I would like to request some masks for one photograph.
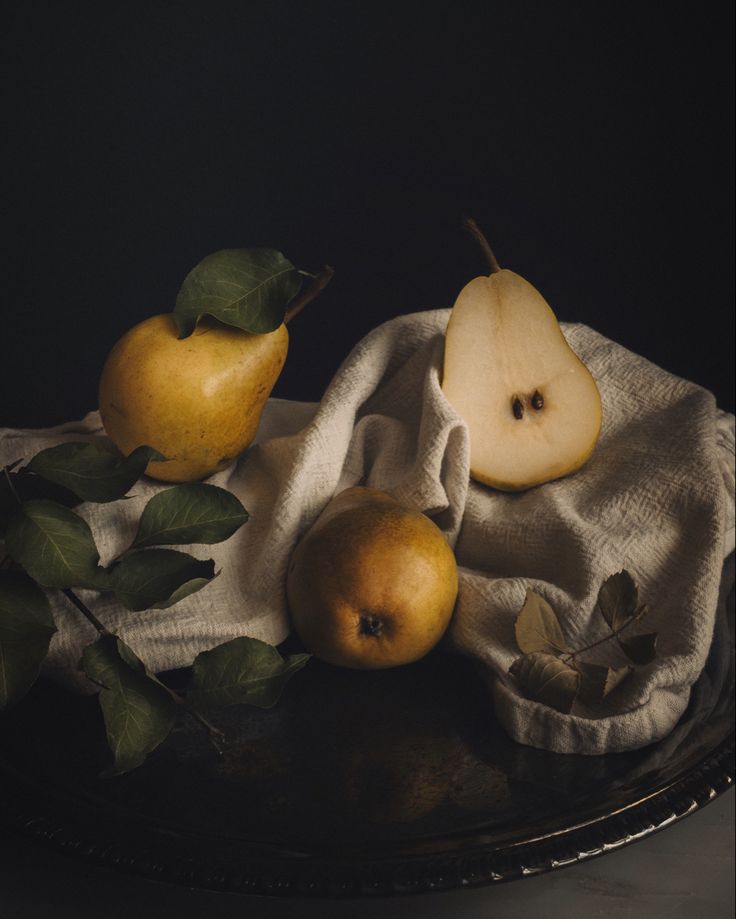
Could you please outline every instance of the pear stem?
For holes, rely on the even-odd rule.
[[[487,261],[491,274],[500,271],[501,267],[498,262],[488,241],[475,220],[471,217],[465,216],[463,219],[463,226],[473,237],[480,247]]]
[[[322,291],[329,283],[334,273],[334,269],[326,264],[315,277],[313,281],[307,289],[298,297],[297,297],[287,309],[284,318],[284,323],[287,324],[309,303],[318,297]]]

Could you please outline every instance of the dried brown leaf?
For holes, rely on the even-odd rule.
[[[619,639],[619,645],[628,658],[635,664],[640,665],[645,665],[653,661],[656,657],[656,653],[657,633],[647,633],[624,639]]]
[[[538,651],[524,655],[513,662],[509,671],[514,676],[523,692],[530,698],[549,706],[565,714],[570,712],[580,687],[581,674],[568,664],[551,654]]]
[[[576,662],[576,668],[581,674],[580,698],[588,703],[598,703],[607,696],[632,672],[632,668],[628,666],[616,668],[581,662]]]
[[[637,586],[628,571],[623,570],[606,579],[599,590],[598,599],[598,606],[609,627],[615,632],[622,628],[635,617],[637,612],[638,594]]]
[[[540,652],[551,654],[568,652],[568,648],[557,616],[553,608],[541,595],[529,590],[526,595],[525,601],[517,617],[515,625],[515,635],[519,649],[525,654]]]

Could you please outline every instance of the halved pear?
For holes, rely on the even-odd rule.
[[[470,474],[476,481],[507,491],[520,491],[566,475],[577,470],[590,458],[600,433],[602,414],[600,394],[591,373],[567,344],[554,313],[540,293],[526,280],[508,269],[500,269],[467,283],[454,304],[446,332],[443,380],[443,393],[468,425],[470,440]]]

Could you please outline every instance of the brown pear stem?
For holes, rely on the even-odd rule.
[[[480,247],[487,261],[491,274],[500,271],[501,267],[498,262],[488,241],[475,220],[471,217],[467,216],[463,218],[463,226],[473,237]]]
[[[287,309],[284,318],[284,323],[288,324],[305,306],[318,297],[323,290],[329,283],[334,273],[334,269],[328,265],[325,265],[314,279],[308,288],[298,297],[297,297]]]

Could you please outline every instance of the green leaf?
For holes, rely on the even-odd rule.
[[[168,736],[174,723],[177,705],[169,692],[156,678],[151,675],[130,648],[114,635],[105,635],[84,649],[81,665],[88,678],[102,687],[99,699],[104,718],[108,743],[114,758],[113,765],[102,775],[113,776],[122,774],[137,767]]]
[[[125,458],[94,442],[69,442],[48,448],[35,455],[26,468],[49,481],[65,487],[84,501],[103,503],[117,500],[123,497],[143,474],[150,460],[165,461],[164,457],[150,446],[139,446]]]
[[[39,476],[28,473],[25,468],[16,473],[8,471],[7,476],[4,472],[0,476],[0,538],[3,538],[8,522],[17,510],[20,503],[39,499],[50,500],[70,508],[80,504],[80,499],[67,489],[46,480]]]
[[[307,654],[296,654],[283,658],[275,647],[254,638],[242,637],[231,640],[198,655],[193,664],[193,681],[188,697],[196,707],[203,709],[234,704],[248,704],[263,708],[269,708],[277,702],[286,683],[311,657]]]
[[[525,602],[517,617],[515,625],[515,634],[518,646],[524,654],[530,654],[535,652],[556,653],[564,653],[568,650],[559,621],[551,605],[540,595],[532,591],[527,591]]]
[[[186,553],[168,549],[150,549],[137,551],[126,555],[109,570],[109,581],[107,587],[113,591],[118,601],[127,609],[134,611],[156,608],[166,608],[205,586],[215,577],[214,560],[200,561]]]
[[[50,640],[56,629],[46,595],[31,579],[19,572],[1,571],[0,576],[0,709],[7,707],[20,699],[34,683],[48,651]]]
[[[248,520],[248,513],[238,499],[228,490],[209,484],[195,483],[174,486],[158,493],[150,499],[143,511],[132,548],[139,548],[156,545],[177,545],[197,543],[213,544],[227,539],[243,524]]]
[[[92,533],[86,522],[73,511],[54,502],[45,500],[32,500],[19,507],[8,524],[5,537],[6,549],[11,558],[25,569],[30,576],[43,586],[62,588],[85,587],[101,590],[105,582],[105,572],[98,567],[99,555]]]
[[[178,294],[173,315],[181,339],[192,333],[199,318],[207,314],[228,325],[254,333],[265,333],[273,331],[282,323],[287,305],[300,290],[301,276],[295,267],[278,251],[266,248],[221,250],[206,257],[187,275]]]
[[[576,669],[581,673],[580,698],[589,703],[598,703],[611,692],[632,672],[632,668],[627,666],[616,668],[581,662],[576,662]]]
[[[15,487],[15,480],[17,475],[9,471],[10,467],[4,467],[0,475],[0,538],[3,538],[9,521],[13,517],[17,510],[21,501],[20,495]]]
[[[549,706],[563,713],[570,713],[580,687],[581,675],[572,667],[553,655],[540,651],[526,654],[512,663],[509,672],[514,676],[523,692],[531,699]]]
[[[656,657],[657,633],[648,633],[635,636],[625,639],[618,639],[620,647],[629,659],[636,665],[645,665],[653,661]]]
[[[637,615],[638,592],[635,582],[627,570],[622,571],[607,578],[600,588],[598,599],[598,606],[609,627],[614,631],[618,630]]]

